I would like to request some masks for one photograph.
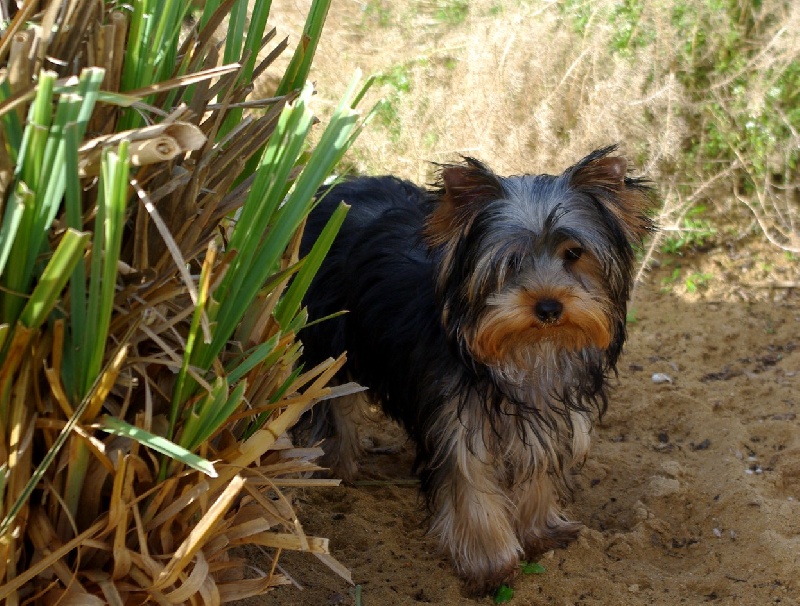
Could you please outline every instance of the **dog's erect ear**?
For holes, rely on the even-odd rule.
[[[437,185],[439,201],[429,220],[426,232],[433,244],[440,244],[450,239],[455,230],[462,230],[469,225],[476,211],[483,203],[504,197],[504,192],[500,180],[489,168],[474,158],[465,157],[463,164],[442,165]]]
[[[633,179],[626,176],[628,164],[625,158],[608,155],[616,150],[616,146],[611,146],[594,151],[564,173],[571,189],[588,194],[603,204],[606,209],[614,216],[630,241],[640,241],[653,226],[647,213],[653,202],[653,192],[643,179]]]

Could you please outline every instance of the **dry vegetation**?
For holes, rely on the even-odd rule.
[[[192,2],[139,1],[130,6],[101,1],[3,2],[0,38],[0,517],[0,601],[4,604],[220,604],[263,593],[286,580],[274,567],[282,550],[310,550],[342,575],[348,574],[328,553],[326,539],[306,535],[281,490],[315,480],[297,478],[314,470],[319,449],[293,449],[286,432],[313,403],[356,388],[326,386],[345,358],[300,368],[297,334],[307,319],[300,300],[345,214],[341,208],[310,255],[298,260],[299,236],[314,195],[361,127],[353,105],[359,86],[355,79],[311,150],[306,139],[315,121],[310,105],[314,90],[304,83],[328,3],[312,3],[302,41],[270,99],[248,99],[252,82],[287,47],[266,25],[269,2],[209,1],[188,25]],[[258,545],[271,555],[263,567],[253,567],[234,550],[241,544]],[[213,34],[225,20],[228,32],[218,44]]]
[[[800,108],[800,5],[784,0],[721,0],[699,3],[682,0],[641,1],[571,0],[564,2],[523,2],[432,0],[405,3],[341,0],[332,11],[314,76],[325,90],[336,90],[348,72],[341,67],[355,65],[379,77],[374,93],[385,100],[376,125],[368,130],[348,156],[355,170],[367,173],[396,173],[423,182],[431,176],[430,162],[451,160],[457,153],[483,158],[500,173],[560,171],[590,149],[618,141],[638,169],[658,184],[665,204],[659,221],[668,236],[689,237],[703,220],[722,215],[735,222],[742,236],[758,230],[786,250],[798,252]]]

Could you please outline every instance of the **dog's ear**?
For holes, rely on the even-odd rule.
[[[438,203],[429,220],[426,232],[433,244],[440,244],[452,238],[455,232],[468,228],[478,208],[486,202],[503,198],[504,192],[500,180],[487,166],[473,158],[465,157],[463,164],[441,165],[439,179],[436,184],[438,197]]]
[[[616,146],[610,146],[595,151],[565,172],[570,188],[589,195],[600,202],[617,221],[629,241],[639,241],[654,227],[647,213],[653,203],[653,191],[644,180],[626,177],[628,164],[624,157],[608,155],[616,150]]]

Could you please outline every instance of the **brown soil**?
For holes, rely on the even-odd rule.
[[[608,605],[740,604],[749,606],[800,603],[800,443],[800,276],[796,259],[752,242],[726,250],[720,249],[654,270],[636,292],[628,344],[619,366],[620,378],[607,414],[595,429],[593,451],[578,477],[571,513],[586,525],[575,544],[543,556],[544,574],[520,576],[511,604]],[[467,599],[448,561],[438,555],[435,540],[425,535],[426,521],[415,486],[410,484],[411,449],[397,427],[385,421],[366,428],[376,445],[399,444],[400,453],[366,456],[361,478],[374,484],[307,490],[295,495],[298,513],[308,533],[330,538],[331,553],[350,569],[364,605],[491,604],[492,598]],[[288,586],[277,589],[257,603],[283,605],[357,605],[356,591],[308,554],[285,554],[281,567],[304,589]],[[686,286],[686,278],[695,273],[713,275],[693,294]],[[653,381],[657,372],[670,378],[665,383]]]

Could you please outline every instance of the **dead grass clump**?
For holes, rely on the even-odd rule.
[[[617,141],[640,169],[660,186],[664,203],[660,223],[669,230],[690,230],[687,212],[734,216],[740,223],[744,208],[752,211],[755,222],[772,241],[793,250],[797,247],[798,177],[800,40],[800,6],[785,0],[703,3],[681,0],[616,2],[612,0],[520,3],[471,2],[461,22],[436,17],[448,1],[409,3],[401,7],[375,0],[365,4],[343,3],[333,8],[332,25],[322,49],[337,48],[337,53],[324,52],[318,65],[320,82],[337,74],[334,66],[352,62],[379,76],[375,94],[385,99],[376,126],[347,155],[357,171],[372,173],[391,172],[424,182],[430,175],[430,161],[450,160],[457,154],[470,154],[484,159],[499,172],[559,171],[597,146]]]
[[[306,536],[282,490],[317,482],[296,476],[316,470],[317,449],[293,449],[285,433],[313,403],[353,391],[353,386],[328,387],[344,357],[305,370],[297,365],[301,346],[296,336],[307,320],[300,301],[347,211],[340,208],[307,258],[298,260],[299,234],[316,192],[360,129],[355,79],[312,150],[306,143],[315,118],[309,106],[314,88],[304,83],[329,3],[312,2],[304,35],[273,98],[250,99],[251,83],[285,47],[266,26],[269,2],[255,2],[245,30],[246,1],[207,2],[192,29],[183,27],[193,2],[136,2],[133,10],[110,3],[25,0],[18,5],[4,3],[0,47],[0,200],[0,601],[4,604],[220,604],[262,593],[287,579],[275,570],[280,552],[291,548],[313,553],[346,577],[347,573],[328,554],[326,539]],[[247,563],[232,549],[245,543],[269,547],[272,567],[244,580]],[[223,44],[212,44],[214,30],[232,13]]]

